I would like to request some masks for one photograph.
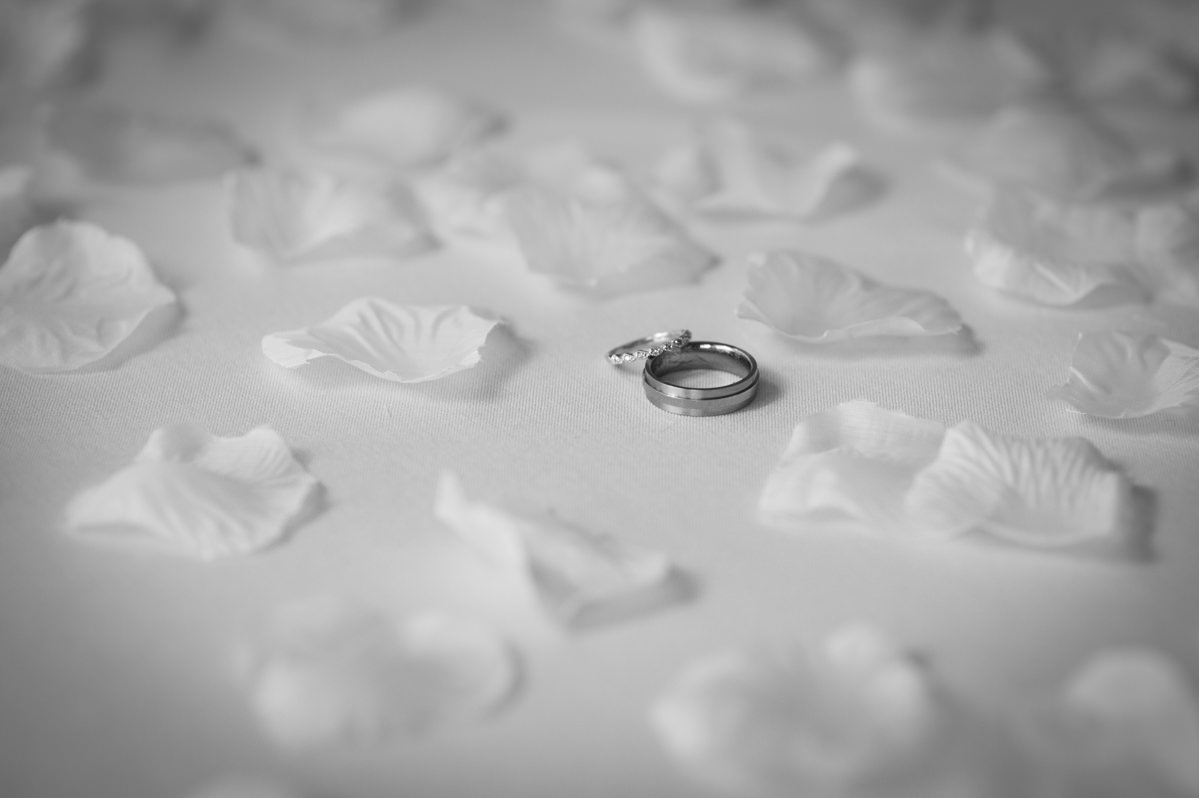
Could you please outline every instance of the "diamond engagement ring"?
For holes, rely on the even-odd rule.
[[[657,357],[670,350],[678,349],[686,345],[691,339],[692,333],[686,328],[657,333],[625,343],[610,350],[607,355],[608,362],[618,366],[637,360],[644,359],[649,360]]]
[[[735,346],[714,342],[697,342],[691,341],[678,348],[669,349],[646,361],[643,374],[644,390],[650,402],[667,412],[691,416],[705,416],[729,413],[748,405],[756,397],[759,380],[759,370],[755,359],[747,352]],[[724,372],[738,378],[731,383],[714,387],[689,387],[677,384],[666,379],[673,373],[692,370]]]

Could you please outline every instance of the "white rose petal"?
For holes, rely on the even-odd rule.
[[[1096,654],[1072,676],[1056,701],[1027,710],[1015,726],[1030,762],[1038,766],[1044,794],[1112,798],[1134,795],[1150,798],[1174,798],[1199,794],[1199,703],[1186,675],[1176,663],[1154,649],[1109,649]]]
[[[962,328],[961,319],[946,301],[931,293],[885,286],[832,260],[801,252],[770,252],[750,256],[749,286],[737,313],[739,317],[759,322],[787,336],[810,343],[825,343],[869,336],[931,336],[958,333]]]
[[[479,315],[466,306],[402,306],[377,297],[364,297],[351,302],[325,321],[302,329],[272,333],[263,338],[262,351],[269,359],[285,368],[298,368],[324,356],[334,358],[381,379],[404,383],[414,383],[435,380],[472,367],[481,360],[480,351],[492,329],[501,322]]]
[[[120,107],[87,103],[68,103],[51,109],[43,125],[39,170],[49,172],[58,181],[85,184],[89,181],[149,185],[213,178],[256,159],[254,151],[223,122],[170,116]]]
[[[612,295],[692,281],[715,263],[715,256],[689,238],[683,229],[645,196],[629,179],[615,169],[596,163],[579,170],[566,185],[557,180],[552,187],[544,183],[527,186],[509,194],[505,200],[505,218],[514,233],[529,269],[552,277],[563,286],[599,295]]]
[[[1090,442],[1081,438],[1025,439],[991,433],[967,421],[947,430],[936,460],[917,475],[905,500],[910,519],[925,535],[950,537],[978,529],[1003,540],[1032,547],[1061,547],[1093,542],[1118,541],[1127,531],[1134,511],[1131,484],[1121,471],[1101,455]]]
[[[683,100],[705,102],[721,100],[759,91],[792,87],[829,72],[839,62],[839,55],[808,17],[797,9],[755,9],[745,5],[716,2],[689,2],[648,4],[634,10],[630,25],[644,69],[663,90]]]
[[[1141,151],[1079,103],[1054,97],[1032,99],[1000,109],[946,163],[952,172],[972,183],[992,187],[1013,183],[1064,199],[1088,199],[1140,192],[1153,192],[1180,185],[1190,179],[1190,171],[1184,159],[1176,153],[1160,151]]]
[[[1135,211],[1118,205],[1077,203],[1055,200],[1022,188],[1008,187],[998,189],[987,202],[968,234],[965,245],[977,278],[990,287],[1021,298],[1048,305],[1072,305],[1101,289],[1121,289],[1121,294],[1140,297],[1143,289],[1133,277],[1137,257],[1137,219]]]
[[[1140,510],[1128,478],[1083,438],[1023,439],[991,433],[967,421],[947,429],[942,425],[863,402],[849,402],[806,418],[796,426],[791,442],[763,488],[758,513],[766,523],[789,530],[831,523],[913,542],[943,541],[976,532],[1013,545],[1043,549],[1087,546],[1133,554],[1130,537],[1141,529]]]
[[[850,72],[850,85],[855,98],[869,118],[885,127],[901,130],[917,130],[940,124],[954,124],[978,120],[1046,85],[1052,77],[1046,66],[1017,40],[1001,30],[979,32],[955,27],[912,37],[906,46],[889,48],[867,53],[853,63]]]
[[[153,310],[174,303],[174,294],[158,282],[142,251],[131,242],[84,222],[62,222],[30,229],[17,241],[0,273],[0,363],[27,372],[60,372],[74,370],[101,361],[125,341]]]
[[[278,614],[271,635],[251,652],[247,678],[249,700],[269,738],[287,748],[379,743],[389,739],[418,738],[486,716],[498,709],[516,688],[518,669],[514,654],[502,639],[485,627],[432,612],[400,617],[355,607],[341,601],[325,600],[295,603]]]
[[[229,215],[234,240],[275,260],[286,262],[325,260],[336,258],[410,255],[427,250],[435,244],[418,215],[410,195],[396,185],[374,181],[345,179],[322,173],[287,170],[257,170],[238,172],[228,179]]]
[[[240,437],[216,437],[194,426],[181,425],[157,430],[131,465],[77,496],[67,508],[67,528],[82,538],[137,546],[204,560],[250,555],[279,542],[306,511],[319,483],[295,459],[284,440],[270,427],[261,426]]]
[[[578,528],[553,517],[520,514],[488,504],[468,501],[455,474],[443,473],[437,491],[435,515],[472,548],[527,586],[547,612],[567,626],[579,628],[628,618],[684,599],[689,594],[689,586],[666,556],[622,543],[613,537]]]
[[[904,498],[918,472],[935,459],[944,436],[944,425],[878,407],[869,402],[848,402],[806,418],[795,427],[790,441],[776,468],[768,478],[760,498],[759,513],[763,520],[778,526],[793,526],[824,521],[853,521],[871,525],[895,523],[902,515]]]
[[[700,659],[686,668],[651,707],[651,721],[663,745],[682,767],[713,786],[740,793],[776,795],[866,795],[870,785],[926,770],[929,759],[943,750],[946,708],[939,701],[932,678],[912,657],[898,650],[879,633],[867,627],[846,627],[830,638],[820,651],[732,651]]]
[[[1193,409],[1199,406],[1199,350],[1155,335],[1110,331],[1080,334],[1066,383],[1053,389],[1049,395],[1065,401],[1078,411],[1091,415],[1110,418],[1135,418],[1176,408]]]
[[[504,116],[488,106],[428,87],[410,86],[363,97],[339,107],[328,107],[322,102],[305,114],[304,133],[309,142],[320,149],[396,168],[406,168],[434,165],[467,148],[475,146],[500,133],[507,124]]]
[[[730,119],[702,126],[693,142],[668,153],[659,164],[656,175],[658,185],[671,203],[703,213],[790,218],[805,220],[828,217],[865,200],[878,192],[877,179],[852,147],[839,142],[820,147],[802,147],[757,136],[744,124]]]

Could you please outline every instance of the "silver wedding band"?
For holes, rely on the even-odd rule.
[[[691,416],[709,416],[733,412],[749,404],[757,396],[759,372],[756,360],[747,351],[725,343],[691,341],[679,347],[670,348],[646,360],[643,375],[645,393],[650,402],[667,412]],[[691,370],[719,371],[739,378],[731,383],[715,387],[702,388],[682,386],[671,382],[667,379],[672,373]]]
[[[608,352],[607,357],[610,363],[618,366],[637,360],[654,358],[669,350],[683,347],[691,340],[692,332],[684,328],[657,333],[631,341],[614,348]]]

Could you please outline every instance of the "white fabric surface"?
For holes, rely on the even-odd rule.
[[[960,243],[978,200],[937,177],[931,164],[938,141],[887,137],[861,120],[836,77],[781,101],[734,108],[744,118],[801,130],[806,138],[844,137],[881,165],[890,183],[881,202],[820,224],[705,225],[697,234],[727,259],[697,284],[598,301],[562,292],[514,262],[492,262],[450,248],[407,261],[267,267],[231,243],[219,184],[109,192],[82,215],[140,243],[185,309],[176,324],[114,370],[44,378],[0,372],[0,772],[5,794],[25,798],[179,796],[230,773],[277,777],[303,794],[350,796],[690,797],[696,789],[666,758],[645,720],[646,706],[695,656],[751,642],[815,641],[846,621],[870,620],[926,654],[948,678],[997,703],[1042,700],[1098,648],[1143,643],[1163,649],[1199,674],[1199,444],[1195,425],[1151,419],[1112,423],[1086,419],[1044,395],[1066,376],[1076,332],[1109,326],[1111,313],[1044,310],[997,297],[972,277]],[[1086,436],[1153,494],[1155,561],[1122,565],[973,544],[921,548],[816,528],[788,536],[753,520],[759,490],[799,418],[850,399],[864,399],[950,424],[966,418],[1007,434]],[[228,38],[177,54],[132,39],[118,50],[100,97],[227,119],[269,153],[301,154],[289,132],[291,108],[311,94],[350,95],[416,81],[471,93],[513,113],[516,143],[576,137],[638,169],[685,135],[695,112],[660,96],[630,60],[573,38],[522,5],[445,6],[392,37],[360,44],[268,48]],[[417,743],[306,755],[278,752],[259,734],[236,679],[235,654],[282,602],[329,592],[400,610],[443,610],[495,624],[523,654],[527,680],[517,701],[495,718]],[[325,510],[283,545],[258,557],[206,565],[84,545],[61,534],[62,509],[71,496],[128,463],[155,428],[182,420],[227,436],[272,423],[326,488]],[[472,496],[538,508],[669,554],[699,580],[694,603],[601,630],[566,634],[461,547],[432,517],[433,486],[445,466],[457,471]],[[979,345],[975,355],[900,344],[853,354],[792,346],[733,316],[745,283],[745,252],[790,245],[835,257],[885,282],[936,290],[962,314]],[[461,303],[489,308],[511,323],[489,343],[479,367],[432,384],[394,386],[329,362],[285,372],[258,351],[262,334],[311,324],[364,294],[410,303]],[[756,404],[729,417],[687,418],[662,413],[645,401],[635,369],[615,370],[603,357],[609,347],[647,332],[685,326],[699,338],[740,343],[760,358],[764,381]]]

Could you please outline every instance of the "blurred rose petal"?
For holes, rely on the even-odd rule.
[[[84,0],[37,0],[37,2],[7,2],[0,4],[0,95],[19,92],[35,92],[75,85],[84,82],[94,74],[98,65],[98,41],[88,5]]]
[[[1137,216],[1135,276],[1158,301],[1176,305],[1199,306],[1199,195],[1193,194],[1179,201],[1144,205],[1139,210]]]
[[[268,780],[236,777],[230,777],[217,780],[198,789],[187,793],[185,798],[299,798],[299,794],[282,785]]]
[[[1064,199],[1087,199],[1129,193],[1154,192],[1182,185],[1192,178],[1186,161],[1176,153],[1160,151],[1139,151],[1133,144],[1078,103],[1050,96],[1013,105],[997,112],[947,163],[951,170],[971,182],[985,186],[1020,185]]]
[[[221,0],[90,0],[101,20],[108,24],[127,28],[138,25],[152,25],[182,37],[198,35],[206,31],[212,23],[229,5]]]
[[[555,15],[569,24],[587,27],[609,27],[624,23],[632,12],[646,0],[550,0],[550,5]]]
[[[460,153],[440,168],[418,177],[413,184],[417,199],[438,234],[456,243],[488,245],[502,249],[517,248],[518,244],[507,216],[507,202],[522,189],[532,188],[566,196],[585,195],[591,186],[610,180],[632,195],[635,191],[628,179],[613,165],[595,156],[580,142],[567,140],[541,145],[516,152],[495,147],[485,147]]]
[[[656,171],[657,183],[673,204],[707,213],[810,219],[826,217],[865,201],[878,192],[877,178],[868,170],[859,154],[850,146],[839,142],[813,148],[769,140],[754,134],[746,124],[728,119],[702,126],[693,142],[676,149],[663,158]]]
[[[307,261],[354,257],[405,256],[430,249],[434,245],[407,191],[395,185],[374,181],[345,179],[322,173],[287,170],[257,170],[235,173],[228,182],[230,224],[235,241],[278,261]]]
[[[976,121],[1044,87],[1052,77],[1044,64],[1017,40],[1001,30],[972,31],[954,27],[913,36],[906,46],[881,49],[865,54],[853,63],[850,73],[850,86],[855,98],[869,118],[886,127],[902,130],[916,130],[934,125]]]
[[[169,116],[152,112],[134,111],[124,107],[77,102],[60,105],[50,110],[43,124],[40,158],[39,168],[75,174],[79,180],[144,185],[164,184],[217,177],[229,170],[247,164],[256,158],[254,150],[223,122]]]
[[[326,600],[290,604],[276,617],[272,634],[252,651],[247,674],[249,699],[266,734],[285,748],[377,743],[394,738],[418,738],[486,716],[496,710],[516,690],[518,667],[513,653],[502,639],[485,627],[431,612],[403,617],[361,609],[340,601]]]
[[[693,280],[715,263],[714,255],[689,238],[685,231],[652,202],[622,172],[599,163],[590,163],[565,170],[553,180],[527,186],[509,194],[505,200],[505,217],[515,235],[530,270],[550,276],[563,286],[602,295],[652,289]]]
[[[414,383],[435,380],[472,367],[480,361],[480,352],[489,334],[499,321],[476,313],[466,306],[402,306],[377,297],[364,297],[352,301],[324,322],[297,330],[272,333],[263,338],[262,351],[269,359],[285,368],[297,368],[322,357],[332,357],[380,379],[404,383]]]
[[[647,4],[634,10],[631,27],[644,70],[660,88],[681,100],[705,102],[721,100],[759,91],[793,87],[829,72],[839,62],[839,55],[799,6],[768,8],[736,3],[689,0],[685,2]]]
[[[872,403],[855,400],[807,417],[795,427],[788,446],[765,484],[759,503],[759,516],[772,525],[792,527],[824,521],[851,521],[874,527],[903,523],[903,500],[917,473],[936,458],[946,430],[941,424],[878,407]]]
[[[6,256],[15,242],[38,221],[38,214],[30,192],[33,174],[31,169],[24,167],[11,167],[0,167],[0,253]]]
[[[623,619],[679,602],[689,594],[689,586],[665,555],[629,546],[612,537],[572,526],[550,515],[540,516],[518,514],[493,505],[468,501],[455,474],[447,472],[442,474],[437,493],[434,514],[468,545],[528,586],[548,613],[567,626],[579,628]]]
[[[426,0],[329,0],[237,0],[229,4],[234,16],[235,23],[240,25],[273,26],[285,31],[337,39],[351,39],[381,35],[406,22],[425,4]]]
[[[179,425],[156,430],[134,462],[102,483],[79,494],[67,508],[67,527],[82,538],[142,547],[203,560],[250,555],[280,542],[307,509],[318,483],[295,458],[277,431],[262,425],[239,437],[218,437],[192,425]]]
[[[962,329],[961,318],[944,300],[930,293],[885,286],[832,260],[800,252],[769,252],[750,256],[749,286],[737,311],[739,317],[759,322],[787,336],[809,343],[824,343],[871,336],[931,336],[957,333]]]
[[[810,6],[825,25],[852,45],[859,56],[921,47],[928,39],[972,34],[984,35],[993,21],[992,4],[987,0],[809,0]]]
[[[1058,700],[1049,706],[1037,706],[1017,725],[1031,761],[1040,764],[1047,794],[1090,798],[1122,798],[1133,795],[1143,798],[1180,798],[1199,794],[1199,706],[1187,675],[1176,663],[1156,651],[1132,648],[1107,650],[1092,657],[1069,681]]]
[[[967,236],[966,248],[973,261],[974,273],[981,282],[1005,293],[1049,305],[1069,305],[1079,302],[1101,288],[1122,287],[1139,296],[1142,292],[1133,279],[1130,267],[1137,260],[1137,223],[1135,211],[1122,206],[1073,203],[1042,197],[1028,190],[1008,187],[997,190],[989,199]]]
[[[1053,389],[1049,395],[1065,401],[1078,411],[1091,415],[1110,418],[1135,418],[1177,408],[1192,409],[1199,406],[1199,350],[1154,335],[1109,331],[1081,334],[1078,339],[1066,384]]]
[[[153,310],[175,303],[174,294],[159,283],[141,250],[132,242],[109,233],[87,222],[63,222],[32,228],[17,241],[0,273],[0,364],[31,373],[71,371],[98,362],[118,348]]]
[[[1082,438],[1023,439],[991,433],[967,421],[950,428],[863,402],[849,402],[802,420],[777,466],[767,480],[760,498],[759,514],[763,521],[787,529],[823,523],[846,523],[856,529],[916,540],[944,540],[975,531],[1009,543],[1035,548],[1095,545],[1132,554],[1130,536],[1140,530],[1141,517],[1128,478]]]
[[[1094,101],[1176,108],[1186,107],[1196,99],[1199,83],[1193,64],[1187,64],[1163,45],[1134,30],[1114,27],[1119,21],[1097,27],[1077,24],[1078,20],[1071,18],[1058,24],[1030,24],[1018,31],[1022,38],[1030,43],[1054,69],[1074,94]]]
[[[1199,61],[1199,8],[1192,3],[1169,0],[1121,5],[1121,9],[1131,14],[1131,27],[1138,33],[1149,38],[1168,53],[1180,59],[1184,65],[1193,65]]]
[[[535,180],[534,163],[562,149],[554,146],[552,151],[536,151],[518,155],[493,149],[482,149],[460,153],[441,168],[418,178],[413,185],[416,196],[438,236],[454,243],[481,243],[504,247],[517,247],[504,212],[504,201],[508,193]]]
[[[936,459],[917,474],[906,497],[906,508],[912,523],[928,536],[950,537],[978,530],[1005,541],[1032,547],[1052,548],[1091,543],[1122,543],[1135,513],[1131,485],[1120,469],[1105,458],[1088,440],[1076,438],[1027,439],[993,433],[967,421],[947,430]]]
[[[499,134],[507,124],[503,115],[486,105],[425,86],[408,86],[359,98],[339,107],[321,103],[305,112],[304,135],[316,148],[390,167],[405,168],[435,165],[457,153],[481,143]]]
[[[732,651],[697,660],[687,667],[651,706],[651,721],[663,745],[682,767],[709,785],[736,793],[760,795],[875,795],[873,785],[888,784],[894,789],[910,779],[935,781],[939,767],[935,760],[946,750],[947,709],[930,674],[912,657],[898,649],[881,634],[867,627],[847,627],[834,634],[820,651]]]

